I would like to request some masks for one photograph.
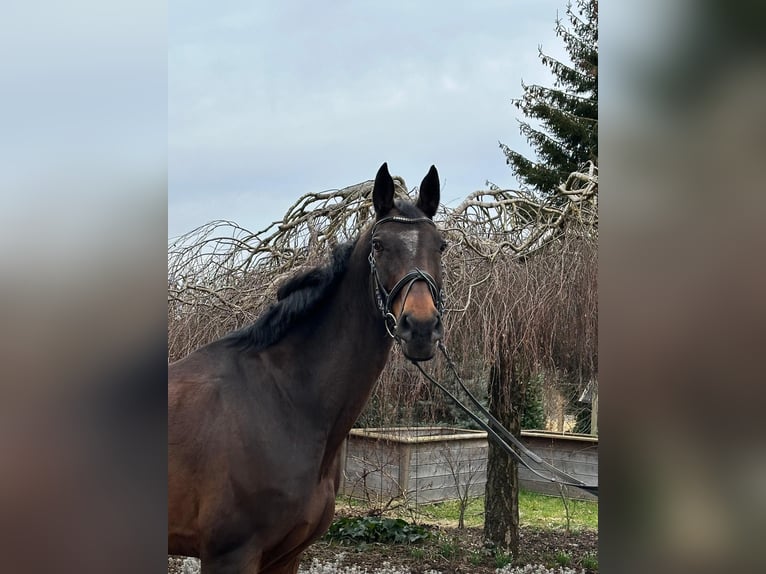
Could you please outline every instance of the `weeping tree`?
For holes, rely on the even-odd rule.
[[[567,6],[568,27],[557,17],[556,34],[563,40],[570,62],[562,62],[539,50],[540,61],[555,75],[553,87],[522,84],[523,96],[512,102],[527,118],[519,122],[521,134],[526,137],[537,158],[531,159],[501,143],[508,164],[526,192],[520,203],[540,197],[539,209],[529,207],[511,212],[512,224],[520,225],[529,240],[509,254],[511,258],[495,257],[497,264],[514,270],[514,263],[522,263],[512,274],[519,279],[521,291],[508,290],[506,294],[522,306],[509,309],[505,317],[493,323],[498,330],[497,345],[492,354],[492,371],[489,381],[492,413],[515,432],[521,427],[518,405],[523,403],[527,383],[535,373],[546,372],[546,377],[561,381],[571,401],[597,373],[595,337],[596,302],[597,182],[595,171],[598,160],[598,0],[576,0],[576,9],[570,2]],[[518,552],[518,473],[514,463],[490,447],[486,504],[485,536],[494,543]],[[494,194],[484,194],[474,199],[488,222],[500,218],[509,194],[493,189]],[[561,212],[560,225],[552,226],[544,220],[544,207]],[[535,246],[536,233],[546,234],[551,241]],[[494,229],[500,245],[504,245],[503,229]],[[590,177],[580,172],[585,165]]]
[[[497,266],[507,278],[503,282],[507,287],[505,298],[498,302],[500,290],[496,291],[494,304],[505,316],[490,319],[497,333],[492,351],[488,381],[490,402],[489,409],[516,437],[520,436],[522,415],[530,382],[542,372],[565,392],[580,394],[584,388],[582,383],[596,376],[597,322],[596,308],[597,278],[597,245],[589,238],[564,237],[522,262],[506,261],[498,262]],[[486,493],[485,537],[497,545],[510,548],[515,555],[519,550],[518,479],[517,462],[493,444],[488,454],[488,471]]]
[[[480,355],[482,362],[462,363],[465,376],[487,380],[490,411],[515,435],[520,435],[522,410],[531,381],[541,377],[565,392],[582,392],[586,383],[597,377],[597,297],[598,185],[597,168],[591,163],[586,171],[573,173],[558,187],[556,196],[541,201],[522,191],[493,189],[472,194],[450,214],[446,226],[457,240],[448,267],[451,287],[459,303],[450,316],[448,326],[449,346],[457,356]],[[518,473],[516,462],[490,442],[485,503],[485,537],[496,545],[517,553],[519,544]]]

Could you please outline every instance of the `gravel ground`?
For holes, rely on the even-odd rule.
[[[587,530],[569,534],[562,532],[522,528],[520,556],[512,563],[500,568],[495,555],[483,545],[481,528],[467,528],[463,530],[434,527],[430,540],[414,545],[370,544],[351,546],[319,541],[306,550],[299,570],[300,574],[565,574],[598,572],[596,563],[598,539],[597,532]],[[196,559],[168,556],[168,574],[199,574],[199,563]]]

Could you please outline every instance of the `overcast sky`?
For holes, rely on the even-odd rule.
[[[214,219],[230,219],[256,232],[278,218],[304,193],[339,188],[373,178],[380,164],[387,160],[391,173],[403,176],[409,188],[418,185],[432,163],[437,166],[443,187],[442,202],[453,204],[491,181],[503,187],[518,187],[499,147],[498,140],[526,154],[528,146],[517,130],[520,113],[509,100],[522,94],[521,82],[551,85],[553,79],[538,57],[538,46],[554,58],[567,59],[562,43],[554,34],[556,12],[565,19],[565,0],[484,0],[473,2],[413,1],[365,2],[361,1],[303,2],[284,0],[279,2],[171,0],[169,6],[169,162],[168,231],[170,238]]]

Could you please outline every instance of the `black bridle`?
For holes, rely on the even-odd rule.
[[[379,220],[374,224],[371,234],[371,246],[369,258],[371,273],[371,284],[374,301],[384,320],[387,332],[392,338],[397,339],[396,327],[397,319],[392,311],[392,305],[397,296],[404,290],[404,297],[402,303],[402,309],[413,284],[417,281],[422,281],[426,283],[440,318],[443,314],[444,306],[443,290],[429,273],[417,267],[409,271],[400,278],[390,291],[386,289],[380,279],[375,259],[373,245],[376,231],[379,225],[389,222],[405,223],[409,224],[418,223],[426,223],[435,226],[434,222],[427,217],[415,218],[408,218],[397,216],[389,216]]]

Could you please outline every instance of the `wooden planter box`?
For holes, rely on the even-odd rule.
[[[384,428],[352,429],[346,442],[345,452],[342,456],[344,467],[339,494],[382,504],[393,498],[405,497],[417,504],[458,498],[458,485],[462,493],[467,485],[470,497],[483,495],[486,482],[487,442],[486,432],[446,427],[390,427]],[[521,431],[524,444],[551,464],[588,484],[598,483],[598,438],[590,435],[565,434],[543,431]],[[522,489],[559,496],[558,484],[541,479],[520,465],[519,476]],[[595,499],[591,494],[569,486],[567,494],[570,498]]]
[[[555,432],[541,431],[521,431],[521,439],[525,446],[549,463],[573,477],[589,485],[598,483],[598,436],[569,433],[564,434]],[[540,478],[519,464],[519,479],[521,488],[528,491],[559,496],[560,492],[558,484]],[[565,487],[566,497],[585,500],[599,500],[593,495],[576,487]],[[545,477],[548,473],[542,473]]]
[[[391,427],[385,428],[351,429],[346,446],[344,476],[339,493],[356,498],[385,503],[392,498],[405,497],[416,503],[426,503],[458,498],[458,484],[462,490],[468,485],[470,497],[483,495],[486,481],[487,444],[485,432],[445,427]]]

